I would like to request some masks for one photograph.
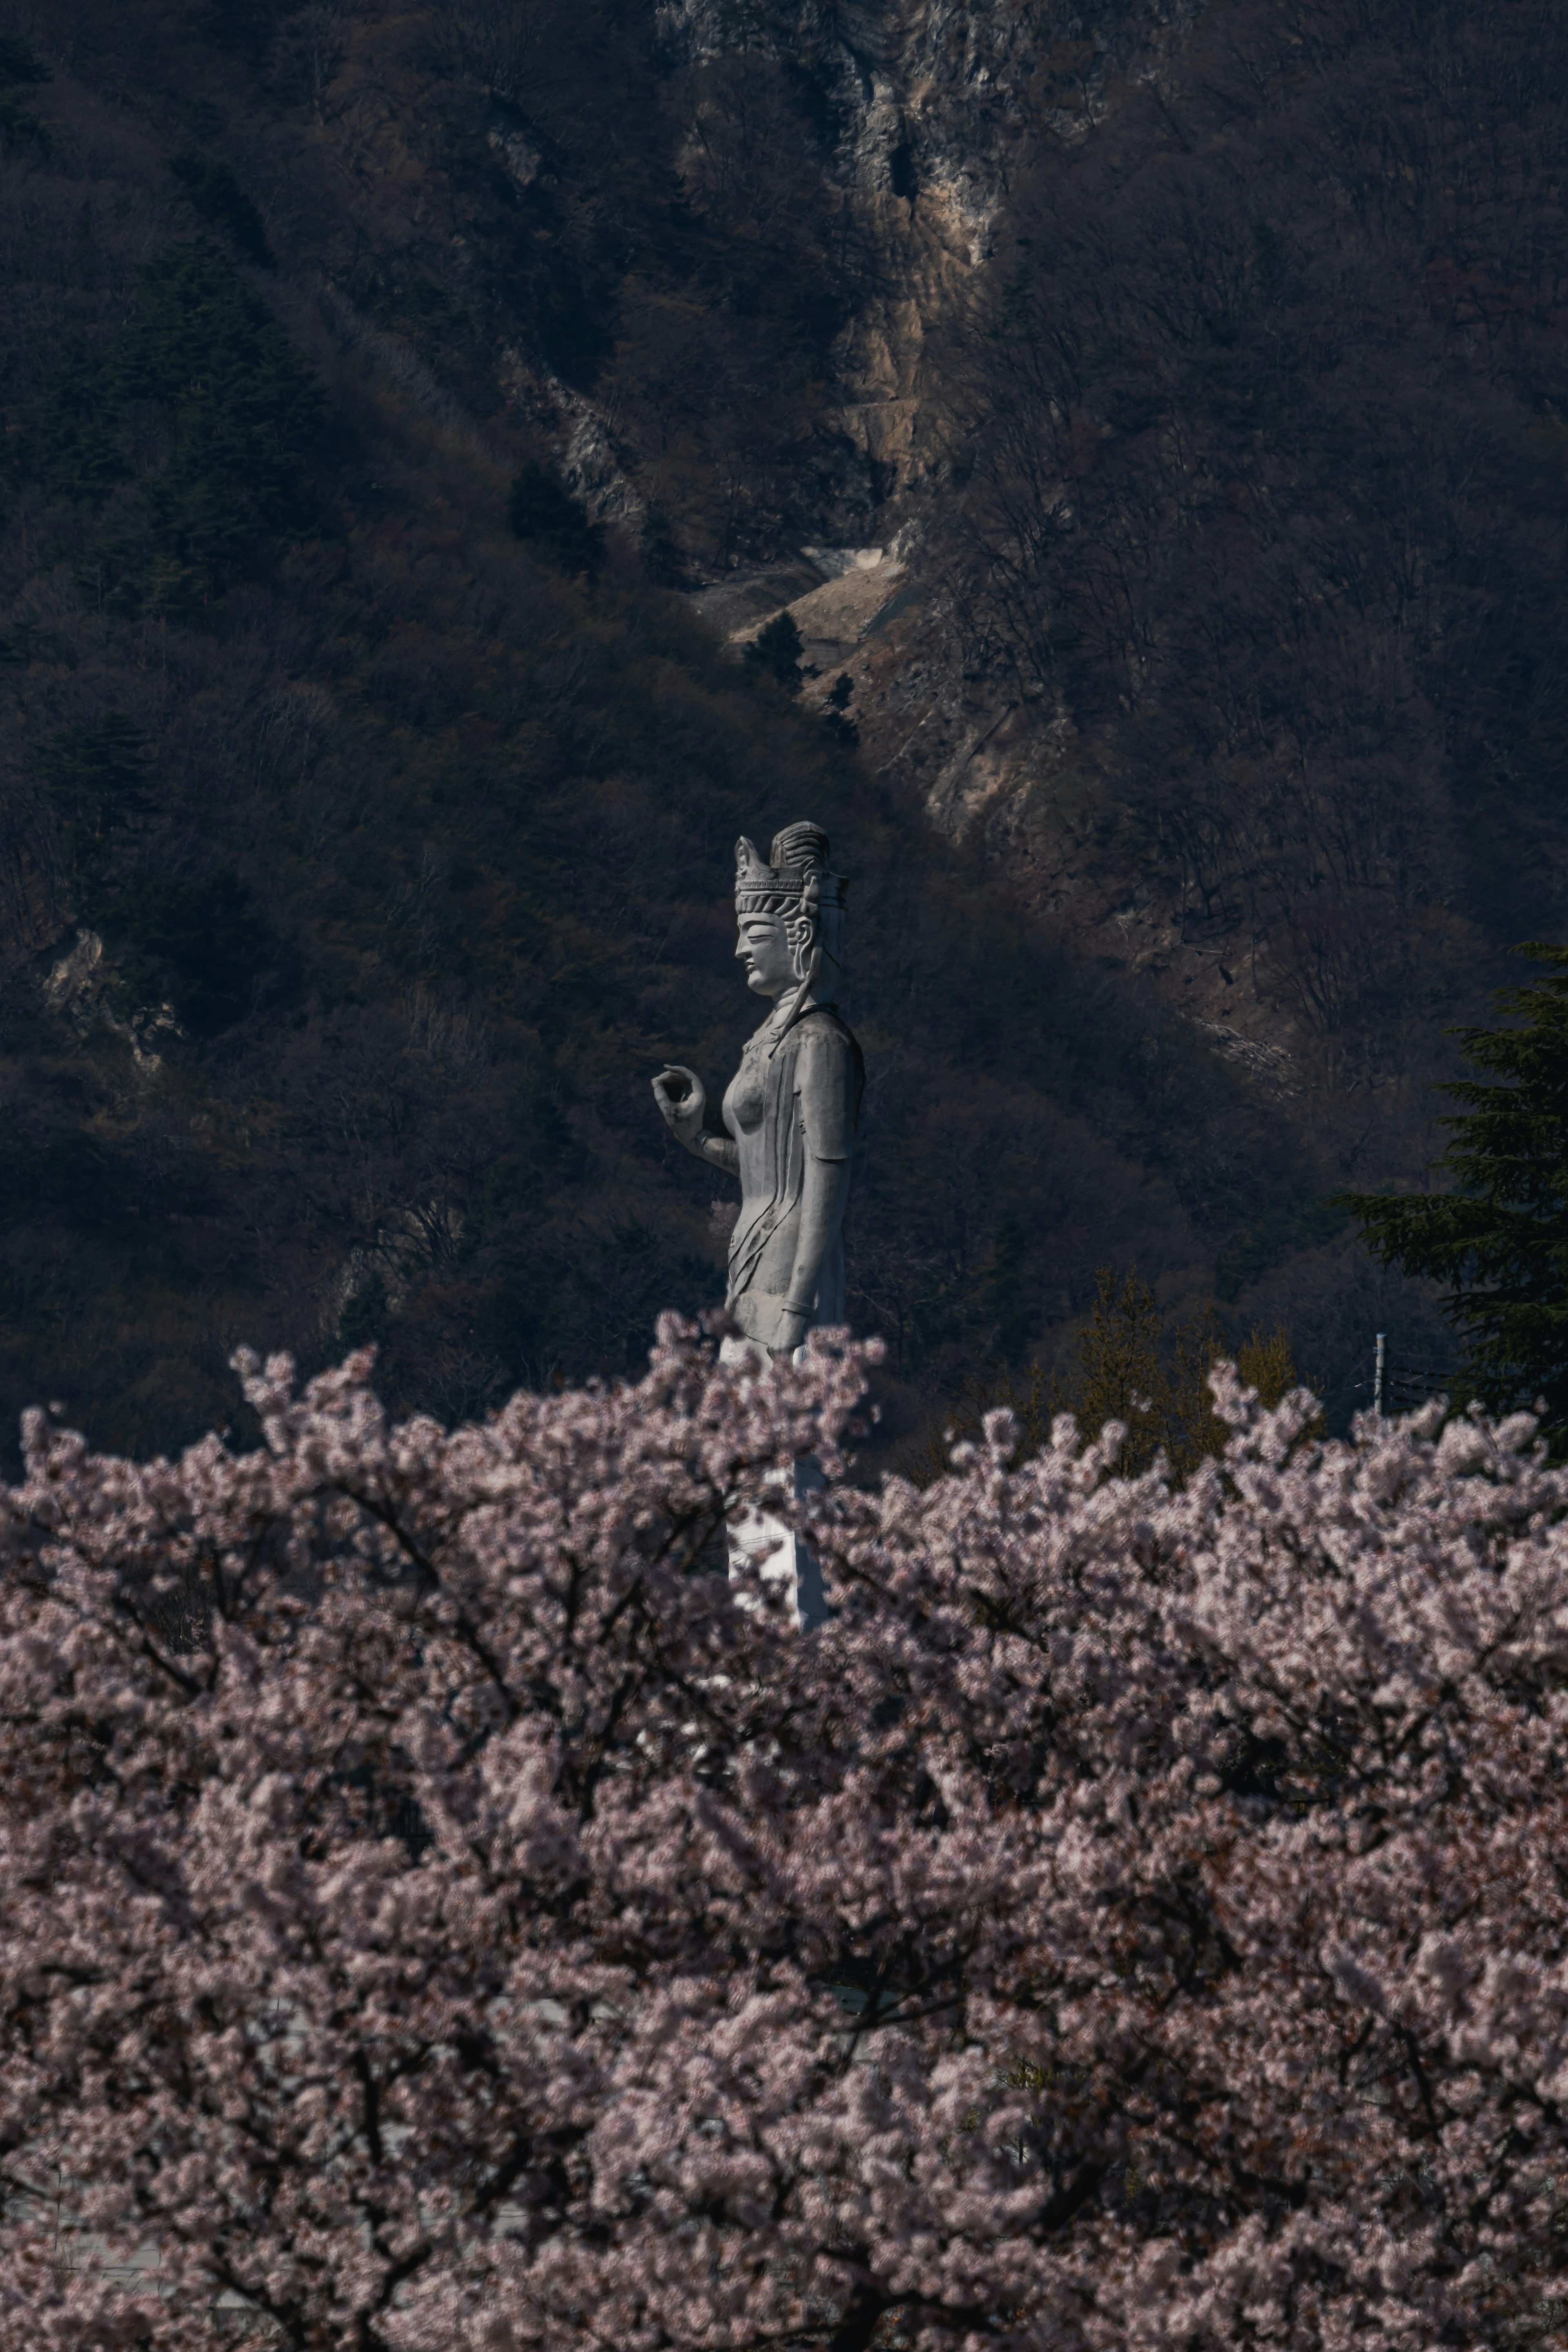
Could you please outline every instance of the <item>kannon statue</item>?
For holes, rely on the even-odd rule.
[[[750,1040],[723,1099],[721,1128],[710,1128],[702,1082],[684,1066],[668,1066],[653,1082],[656,1099],[671,1131],[692,1155],[740,1179],[742,1205],[731,1240],[726,1307],[741,1335],[770,1354],[792,1354],[813,1325],[841,1325],[845,1319],[843,1227],[864,1076],[861,1051],[837,1009],[842,973],[845,884],[827,868],[828,840],[817,826],[800,821],[775,835],[766,863],[744,836],[737,843],[735,890],[739,959],[752,991],[773,1001],[773,1011]]]
[[[725,1360],[794,1355],[814,1327],[846,1322],[843,1229],[865,1074],[861,1050],[838,1010],[843,969],[844,879],[828,869],[828,839],[817,826],[803,820],[774,836],[766,862],[745,836],[737,843],[735,889],[739,959],[752,991],[773,1001],[773,1012],[750,1040],[723,1098],[721,1126],[710,1126],[703,1083],[685,1066],[667,1066],[653,1081],[656,1100],[671,1133],[693,1156],[740,1179],[742,1202],[730,1244],[726,1307],[736,1329],[721,1345]],[[777,1521],[754,1513],[752,1528],[731,1532],[731,1561],[773,1550],[776,1563],[765,1571],[792,1579],[796,1619],[807,1622],[822,1612],[816,1564]]]

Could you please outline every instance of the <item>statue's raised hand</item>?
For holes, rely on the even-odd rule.
[[[653,1090],[662,1116],[677,1139],[689,1148],[702,1130],[706,1114],[706,1094],[702,1083],[692,1071],[683,1066],[668,1066],[653,1079]]]

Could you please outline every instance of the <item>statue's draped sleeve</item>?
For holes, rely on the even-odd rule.
[[[807,1151],[820,1161],[847,1162],[851,1159],[863,1077],[858,1068],[859,1057],[857,1043],[842,1024],[825,1013],[804,1023],[795,1064],[795,1091],[802,1133]]]

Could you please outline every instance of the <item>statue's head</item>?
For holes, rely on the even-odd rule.
[[[837,1003],[842,977],[846,881],[827,868],[829,844],[824,832],[808,821],[799,821],[774,835],[766,862],[746,836],[736,846],[735,906],[741,941],[736,951],[747,964],[749,984],[760,993],[776,995],[791,985],[803,1003],[808,994],[818,1004]]]

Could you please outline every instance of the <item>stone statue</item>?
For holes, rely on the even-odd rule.
[[[861,1050],[838,1012],[843,954],[845,881],[827,868],[828,840],[816,825],[800,821],[775,835],[766,863],[744,836],[736,846],[737,955],[752,992],[773,1000],[773,1011],[748,1043],[723,1099],[721,1129],[710,1129],[702,1081],[684,1066],[667,1066],[652,1082],[657,1101],[670,1131],[693,1156],[740,1179],[742,1201],[730,1245],[726,1306],[736,1330],[721,1344],[724,1360],[795,1354],[811,1327],[841,1325],[846,1320],[843,1228],[864,1077]],[[751,1526],[731,1531],[731,1574],[743,1559],[765,1559],[764,1573],[789,1580],[797,1622],[822,1615],[820,1574],[808,1550],[766,1513],[752,1513]],[[813,1483],[809,1465],[803,1465],[796,1486]]]

